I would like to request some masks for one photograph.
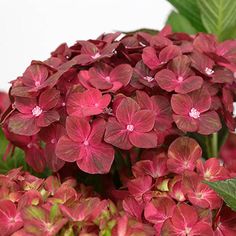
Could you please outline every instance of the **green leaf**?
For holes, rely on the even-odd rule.
[[[56,218],[60,213],[60,212],[59,208],[57,204],[55,204],[51,207],[50,212],[50,222],[53,223],[54,223]]]
[[[236,1],[234,0],[198,0],[198,4],[200,9],[202,22],[206,29],[208,33],[212,33],[217,34],[218,38],[222,40],[224,32],[228,29],[232,27],[236,24],[236,16],[235,12],[236,6]]]
[[[172,11],[168,18],[166,24],[168,24],[172,26],[172,31],[175,32],[185,32],[191,34],[195,34],[197,31],[186,18],[178,13]]]
[[[212,182],[204,181],[204,183],[205,183],[209,186],[215,191],[216,191],[219,195],[232,210],[236,211],[236,178],[232,179],[230,179],[222,181]]]
[[[199,32],[206,32],[206,30],[204,27],[202,23],[199,6],[198,5],[197,0],[168,0],[176,9],[182,16],[186,18],[195,29]],[[209,0],[205,0],[207,1]]]
[[[127,31],[123,31],[120,33],[129,34],[134,34],[138,32],[143,32],[148,33],[152,35],[156,35],[159,31],[157,30],[146,28],[140,28],[142,29],[138,29],[133,31],[129,31],[125,32]]]

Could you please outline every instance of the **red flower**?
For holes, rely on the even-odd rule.
[[[31,136],[39,132],[41,127],[45,127],[56,121],[60,119],[58,112],[52,109],[57,105],[59,100],[60,94],[56,89],[49,89],[51,90],[46,90],[40,95],[38,100],[32,97],[30,98],[16,97],[15,102],[15,108],[19,111],[10,117],[8,126],[10,131],[16,134]]]
[[[173,120],[171,115],[172,115],[171,107],[168,98],[165,97],[160,95],[155,95],[151,97],[148,96],[145,92],[141,91],[137,91],[136,94],[138,103],[142,109],[147,109],[152,111],[155,115],[155,122],[154,129],[158,131],[165,131],[173,126],[172,125]]]
[[[161,230],[161,235],[170,236],[181,236],[179,235],[197,236],[201,235],[202,236],[213,236],[213,231],[211,225],[200,219],[195,208],[186,204],[182,203],[183,204],[180,204],[175,207],[173,216],[165,221],[163,226]]]
[[[111,100],[111,96],[108,94],[102,95],[102,94],[99,90],[95,89],[92,88],[82,93],[72,93],[69,97],[67,103],[67,111],[69,115],[71,115],[79,117],[84,117],[88,116],[97,115],[103,112],[104,110],[109,104]]]
[[[198,159],[200,159],[202,154],[202,150],[200,146],[194,139],[187,137],[180,137],[173,141],[169,147],[168,151],[168,155],[167,166],[170,171],[174,173],[181,174],[186,170],[194,170]]]
[[[48,72],[47,68],[45,66],[38,64],[33,64],[28,67],[24,73],[22,79],[22,83],[27,87],[28,87],[29,92],[36,92],[43,88],[44,87],[43,85],[47,78],[49,73]]]
[[[163,225],[163,224],[168,218],[173,216],[175,207],[176,206],[175,202],[171,198],[165,197],[158,197],[155,199],[146,204],[144,214],[146,220],[154,224],[155,229],[156,231],[156,235],[160,235],[161,229]]]
[[[139,105],[131,98],[123,98],[118,106],[116,110],[116,118],[109,118],[106,129],[105,136],[104,140],[108,143],[110,143],[115,146],[126,150],[131,149],[133,145],[137,147],[144,148],[151,148],[156,147],[157,143],[156,135],[152,130],[154,126],[155,118],[154,113],[149,110],[141,110]]]
[[[151,70],[154,70],[158,68],[168,62],[172,59],[180,55],[181,55],[181,49],[178,47],[174,45],[169,45],[161,50],[158,56],[157,53],[157,52],[154,47],[150,47],[150,46],[143,49],[142,57],[144,64],[148,66]]]
[[[184,94],[198,89],[201,88],[202,84],[203,84],[203,80],[200,76],[196,76],[194,72],[192,71],[190,66],[191,62],[189,58],[187,56],[183,55],[177,57],[172,60],[168,66],[168,69],[164,69],[158,72],[155,76],[155,78],[159,86],[163,89],[169,92],[174,91],[178,93]]]
[[[199,160],[197,164],[197,171],[205,180],[209,181],[213,181],[229,179],[230,177],[229,171],[223,166],[222,166],[221,162],[222,161],[217,158],[211,158],[207,160],[206,159],[205,164],[201,159],[201,161]]]
[[[44,147],[47,166],[54,172],[56,172],[64,166],[65,162],[57,157],[55,153],[55,149],[59,139],[60,139],[61,135],[62,137],[65,133],[65,128],[61,125],[59,123],[55,123],[50,126],[42,130],[41,129],[40,136],[42,139],[46,144],[45,149]]]
[[[61,159],[68,162],[76,162],[80,169],[88,173],[94,174],[97,173],[105,173],[109,172],[112,163],[114,158],[114,149],[109,145],[102,142],[106,122],[102,119],[94,120],[91,126],[88,121],[82,118],[72,117],[68,117],[66,121],[66,127],[67,135],[60,138],[58,143],[56,147],[56,155]]]
[[[13,233],[19,229],[23,226],[23,221],[21,217],[20,212],[17,211],[16,206],[12,201],[8,200],[1,200],[0,203],[0,235],[10,236]]]
[[[211,104],[211,97],[209,93],[206,89],[201,89],[188,94],[181,95],[179,94],[174,94],[171,99],[171,105],[173,110],[176,114],[173,115],[174,120],[178,128],[183,131],[188,132],[197,132],[201,134],[208,135],[218,131],[221,129],[221,123],[218,114],[214,111],[209,111]]]
[[[222,203],[222,201],[220,197],[218,197],[217,193],[213,190],[207,185],[201,182],[204,180],[194,172],[187,171],[184,176],[183,183],[184,187],[183,188],[188,200],[194,205],[202,208],[213,209],[217,209],[221,207]]]
[[[127,64],[123,64],[119,65],[114,68],[113,68],[106,64],[97,64],[96,66],[92,67],[89,71],[89,78],[90,76],[89,82],[91,85],[98,89],[104,90],[108,90],[114,92],[118,90],[122,87],[124,87],[128,85],[132,76],[133,70],[131,66]]]

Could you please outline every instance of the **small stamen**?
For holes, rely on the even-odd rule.
[[[84,142],[85,147],[86,146],[90,145],[89,144],[89,143],[86,139]]]
[[[128,131],[132,132],[134,130],[134,126],[132,124],[128,124],[130,125],[126,125],[128,126],[126,127]]]
[[[214,72],[215,71],[210,68],[206,67],[205,69],[205,73],[208,75],[212,75]]]
[[[96,59],[100,57],[101,56],[99,52],[97,53],[93,56],[90,56],[94,59]]]
[[[192,108],[189,113],[189,116],[195,119],[199,118],[200,116],[200,112],[198,111],[194,108]]]
[[[180,76],[177,78],[179,82],[181,82],[185,79],[181,76]]]
[[[112,81],[111,80],[110,76],[106,76],[104,79],[108,82]]]
[[[38,81],[36,81],[35,84],[36,87],[40,86],[40,82]]]
[[[148,82],[151,82],[155,79],[153,77],[149,76],[145,76],[144,79],[145,80]]]
[[[41,115],[42,111],[42,109],[38,106],[37,106],[33,108],[32,111],[33,116],[37,117]]]

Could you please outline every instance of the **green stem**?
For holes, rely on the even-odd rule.
[[[216,132],[217,133],[213,133],[212,136],[212,144],[211,142],[212,148],[212,156],[214,157],[218,157],[218,133]]]

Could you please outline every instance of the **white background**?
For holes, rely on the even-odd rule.
[[[23,73],[25,69],[30,63],[32,59],[39,60],[47,59],[52,51],[62,42],[66,42],[71,46],[76,40],[83,39],[95,38],[104,32],[111,32],[116,30],[125,31],[129,31],[144,27],[146,28],[161,29],[164,25],[167,16],[172,9],[169,3],[165,0],[0,0],[0,90],[7,91],[10,85],[7,83]]]

